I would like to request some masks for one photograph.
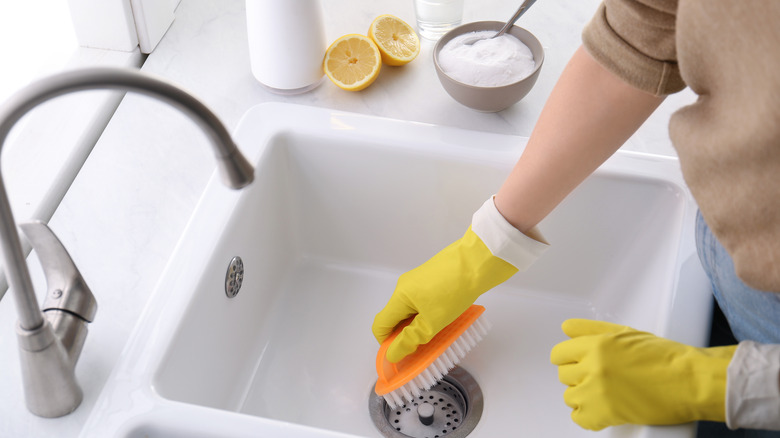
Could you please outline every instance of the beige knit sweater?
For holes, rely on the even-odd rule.
[[[679,157],[685,179],[712,231],[733,258],[738,275],[745,283],[760,290],[780,292],[780,0],[606,0],[582,34],[585,48],[600,63],[632,85],[656,95],[663,95],[679,91],[687,85],[699,96],[697,102],[676,112],[670,120],[670,135]]]

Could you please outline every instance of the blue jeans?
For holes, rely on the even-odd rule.
[[[696,241],[699,258],[711,282],[716,303],[716,314],[713,318],[711,345],[721,345],[732,344],[742,340],[751,340],[762,343],[780,344],[780,294],[755,290],[744,284],[736,275],[731,257],[717,240],[703,219],[699,212],[696,219]],[[776,431],[740,430],[731,431],[723,423],[699,422],[697,437],[702,438],[780,438],[780,432]]]
[[[714,297],[727,319],[737,341],[750,340],[761,343],[774,344],[780,344],[780,294],[755,290],[744,284],[736,275],[731,257],[716,239],[703,219],[701,213],[697,213],[696,240],[699,257],[712,283]]]

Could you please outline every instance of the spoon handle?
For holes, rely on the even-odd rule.
[[[535,0],[525,0],[518,9],[515,13],[507,22],[499,32],[491,38],[495,38],[504,34],[508,29],[512,27],[517,20],[537,1]]]

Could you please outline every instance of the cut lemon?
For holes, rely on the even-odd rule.
[[[369,29],[368,35],[377,45],[381,54],[382,60],[386,65],[397,66],[403,65],[413,60],[420,53],[420,42],[418,37],[413,28],[401,19],[392,15],[381,15],[374,20]]]
[[[381,66],[381,55],[375,43],[364,35],[350,34],[341,37],[332,43],[326,52],[323,63],[323,68],[326,74],[334,84],[343,89],[351,91],[357,91],[365,88],[375,81],[379,74]]]

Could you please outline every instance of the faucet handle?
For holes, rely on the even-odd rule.
[[[79,317],[88,323],[94,319],[97,309],[97,302],[95,298],[65,247],[45,222],[38,221],[20,224],[20,227],[36,252],[41,263],[47,282],[47,293],[42,310],[62,310]]]

